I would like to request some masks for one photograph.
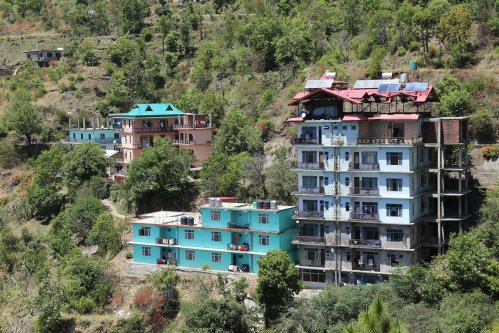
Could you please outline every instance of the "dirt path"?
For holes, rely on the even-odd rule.
[[[128,218],[130,218],[130,216],[121,214],[117,209],[113,202],[112,202],[108,199],[103,199],[102,202],[109,210],[114,217],[126,220]]]

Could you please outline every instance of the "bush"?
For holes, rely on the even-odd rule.
[[[131,259],[133,258],[133,254],[132,251],[127,251],[125,255],[126,259]]]
[[[100,255],[104,255],[108,254],[113,257],[118,254],[121,249],[121,239],[120,234],[118,230],[114,225],[114,221],[112,215],[107,211],[100,214],[97,218],[89,234],[88,233],[87,243],[99,246],[98,252]]]
[[[461,68],[474,63],[475,59],[475,51],[473,46],[468,42],[461,42],[452,46],[450,51],[451,59],[451,65],[455,67]]]
[[[412,41],[410,44],[409,49],[411,52],[415,52],[419,51],[421,45],[419,41]]]
[[[126,321],[126,322],[123,328],[123,333],[142,333],[145,331],[146,325],[144,320],[140,313],[134,312]]]
[[[495,142],[496,136],[496,119],[497,119],[491,111],[483,109],[472,114],[470,121],[471,133],[474,138],[480,143],[485,142]]]
[[[406,49],[404,47],[400,46],[398,47],[396,52],[397,56],[401,57],[405,55],[406,53]]]
[[[49,219],[59,213],[64,203],[64,198],[62,194],[58,190],[55,186],[41,186],[35,183],[28,191],[28,201],[36,217],[43,219]]]
[[[481,150],[482,156],[487,159],[495,158],[499,157],[499,145],[493,145],[495,146],[490,146],[482,147]]]
[[[215,300],[203,301],[196,307],[192,311],[188,313],[186,322],[189,327],[194,330],[199,330],[205,332],[222,332],[245,333],[249,331],[248,325],[243,319],[246,313],[244,306],[233,301],[223,299],[225,300]]]

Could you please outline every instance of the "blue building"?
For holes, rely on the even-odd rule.
[[[203,268],[208,266],[210,270],[227,271],[240,271],[254,273],[258,272],[258,260],[268,252],[275,249],[287,251],[291,258],[296,262],[296,249],[292,242],[293,237],[299,232],[296,223],[292,218],[295,207],[291,206],[274,206],[270,209],[259,209],[254,205],[235,203],[219,203],[201,206],[201,213],[190,213],[162,211],[141,215],[130,223],[133,228],[133,237],[130,243],[133,247],[134,263],[150,264],[154,265],[167,264],[190,268]]]
[[[105,121],[105,124],[101,124],[101,118],[94,118],[88,122],[84,119],[78,119],[76,124],[69,123],[69,134],[68,143],[75,144],[86,142],[92,142],[100,144],[105,150],[114,150],[116,144],[121,143],[121,137],[120,133],[116,131],[116,127],[120,127],[119,123],[111,123],[108,117]]]

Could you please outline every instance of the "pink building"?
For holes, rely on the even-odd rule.
[[[200,114],[185,113],[177,109],[174,105],[169,103],[165,104],[138,104],[128,113],[112,115],[113,119],[121,125],[115,130],[120,133],[122,137],[121,143],[118,147],[123,156],[116,160],[117,168],[117,173],[114,179],[119,182],[127,173],[129,165],[133,159],[139,157],[144,149],[153,146],[155,138],[160,137],[169,138],[175,146],[185,149],[192,153],[196,159],[194,166],[197,167],[201,166],[203,161],[207,160],[212,150],[211,144],[213,133],[215,129],[210,122],[206,121],[205,116]]]

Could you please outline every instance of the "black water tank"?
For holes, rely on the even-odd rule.
[[[188,217],[187,220],[188,218],[188,223],[186,224],[190,225],[194,225],[194,217]]]
[[[189,224],[187,222],[187,218],[186,216],[182,216],[180,219],[181,223],[181,225],[185,225]]]
[[[263,200],[258,200],[257,203],[257,209],[263,209]]]
[[[264,200],[263,203],[263,209],[270,209],[270,200]]]

